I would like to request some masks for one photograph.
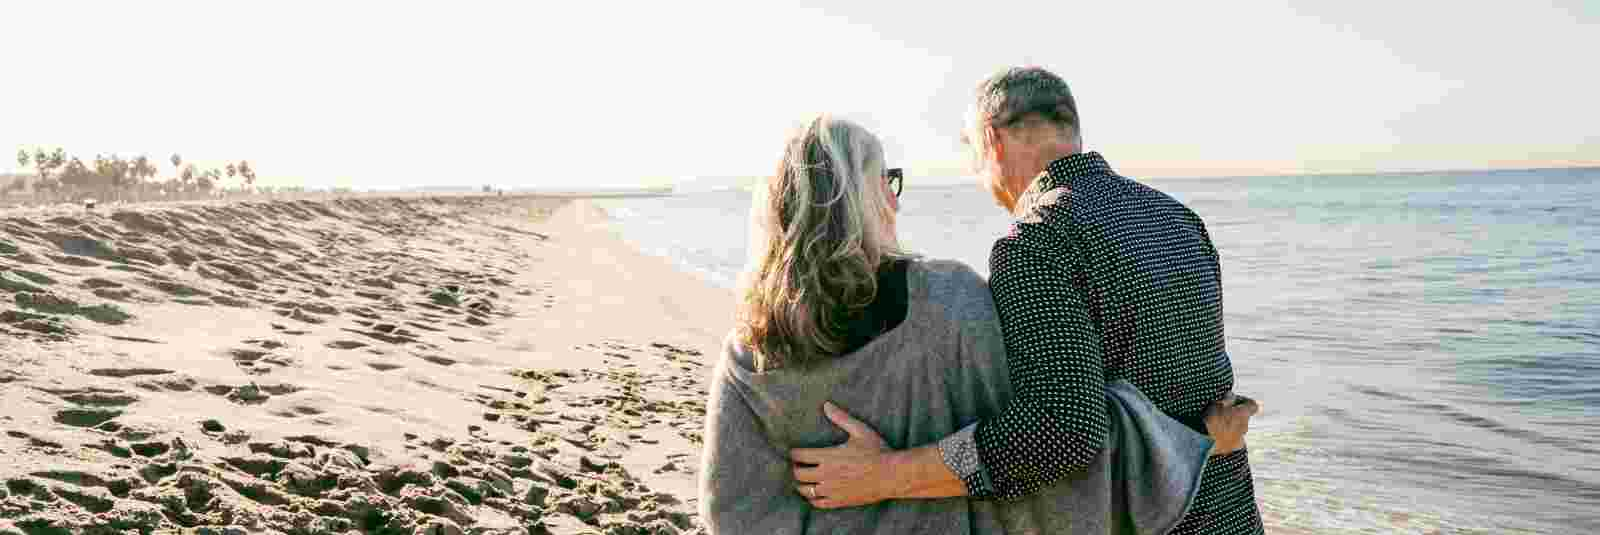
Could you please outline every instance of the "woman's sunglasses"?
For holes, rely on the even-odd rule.
[[[891,168],[886,170],[885,177],[897,198],[900,196],[904,180],[902,168]]]

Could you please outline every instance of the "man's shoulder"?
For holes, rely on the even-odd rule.
[[[1121,220],[1134,213],[1151,212],[1170,214],[1186,218],[1196,218],[1194,212],[1178,199],[1155,187],[1135,179],[1115,174],[1107,174],[1083,179],[1074,183],[1072,217],[1081,224],[1090,225]]]
[[[1154,187],[1118,174],[1105,173],[1078,177],[1067,184],[1032,193],[1011,225],[1008,233],[994,244],[997,249],[1028,248],[1033,245],[1054,248],[1070,247],[1090,237],[1083,233],[1100,234],[1096,229],[1106,230],[1125,225],[1132,220],[1152,221],[1163,220],[1184,226],[1192,226],[1202,224],[1197,214],[1176,198]]]

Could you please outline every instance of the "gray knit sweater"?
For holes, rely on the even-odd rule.
[[[1132,386],[1122,381],[1108,382],[1106,401],[1113,429],[1097,463],[1019,502],[999,503],[956,498],[932,500],[894,500],[870,506],[839,510],[815,510],[796,492],[787,453],[790,448],[832,446],[847,439],[821,412],[822,403],[831,400],[875,428],[892,448],[900,449],[933,443],[971,423],[992,416],[1008,401],[1011,390],[1001,331],[986,283],[973,270],[957,262],[918,260],[908,267],[909,306],[905,322],[852,353],[804,368],[757,371],[752,353],[729,338],[712,378],[700,482],[702,515],[713,534],[1165,533],[1181,518],[1195,495],[1212,441],[1161,413]]]

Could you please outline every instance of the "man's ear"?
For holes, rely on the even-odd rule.
[[[991,125],[984,126],[987,139],[990,140],[989,146],[986,151],[992,154],[986,156],[992,155],[992,160],[999,163],[1004,153],[1004,146],[1005,141],[1000,137],[1000,131]]]

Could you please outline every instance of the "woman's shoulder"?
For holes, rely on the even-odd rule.
[[[986,318],[993,315],[993,304],[987,281],[967,264],[956,260],[929,258],[918,258],[911,263],[908,272],[921,279],[924,290],[919,297],[945,306],[939,308],[946,310],[958,319],[969,320]]]
[[[918,257],[909,260],[908,272],[916,273],[931,282],[936,281],[942,283],[986,284],[982,277],[968,265],[963,262],[953,259]]]
[[[730,330],[724,337],[721,346],[721,353],[718,363],[718,372],[734,376],[754,374],[758,368],[755,352],[743,343],[739,330],[735,328]]]

